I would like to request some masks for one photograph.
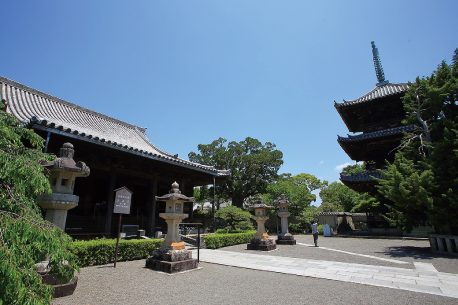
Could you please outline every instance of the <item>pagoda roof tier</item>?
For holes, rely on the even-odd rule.
[[[400,97],[404,95],[408,88],[408,84],[403,83],[393,84],[389,83],[382,86],[378,86],[368,93],[354,100],[339,103],[335,102],[335,107],[350,132],[370,131],[376,129],[383,129],[400,125],[401,120],[405,118],[405,113]]]
[[[409,86],[408,83],[397,83],[393,84],[389,83],[382,86],[378,86],[369,92],[362,96],[354,100],[344,101],[343,103],[339,103],[335,102],[335,107],[338,108],[350,106],[367,102],[393,95],[402,94],[406,92]]]
[[[348,133],[348,137],[342,137],[338,136],[338,142],[349,142],[362,141],[366,139],[371,139],[393,135],[403,134],[403,132],[408,132],[412,131],[417,127],[414,125],[406,125],[408,126],[404,126],[393,128],[383,130],[355,135],[349,135]]]
[[[415,129],[415,125],[409,125],[370,133],[366,133],[348,137],[348,138],[338,136],[338,142],[342,148],[352,160],[359,161],[374,161],[383,163],[385,159],[390,159],[395,155],[389,156],[390,152],[394,150],[398,147],[403,136],[403,132],[411,131]]]
[[[340,180],[343,184],[352,189],[360,193],[363,192],[374,193],[376,190],[375,186],[377,182],[373,177],[382,179],[384,177],[376,170],[372,170],[370,171],[366,171],[362,173],[353,174],[347,175],[340,174]]]
[[[0,98],[6,102],[6,111],[12,114],[24,124],[34,128],[61,134],[94,143],[159,161],[184,167],[221,177],[229,176],[230,172],[226,170],[218,170],[211,166],[207,166],[188,161],[166,152],[150,142],[146,135],[146,128],[139,127],[77,105],[0,76]]]
[[[353,173],[349,175],[340,174],[340,179],[342,182],[345,181],[352,182],[350,181],[361,182],[369,182],[374,181],[373,177],[380,178],[381,180],[384,176],[378,172],[380,171],[374,170],[367,170],[367,171],[360,173]]]

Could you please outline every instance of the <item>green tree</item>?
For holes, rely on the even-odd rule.
[[[40,208],[35,204],[35,199],[38,194],[51,192],[50,187],[41,165],[37,163],[39,159],[51,159],[41,152],[44,140],[31,130],[24,128],[15,117],[0,109],[0,303],[11,304],[46,304],[51,301],[53,293],[52,286],[43,284],[35,263],[47,257],[53,273],[57,273],[59,280],[73,277],[76,266],[75,256],[69,250],[71,243],[71,238],[60,229],[43,219]]]
[[[228,197],[232,199],[232,204],[242,208],[244,199],[257,194],[265,192],[268,185],[277,178],[277,173],[283,162],[282,158],[283,156],[282,152],[276,149],[274,144],[267,142],[263,145],[262,143],[255,139],[248,137],[244,140],[239,142],[232,141],[225,145],[226,139],[220,138],[207,145],[201,144],[198,145],[199,154],[192,152],[188,153],[189,160],[195,162],[205,165],[213,166],[218,169],[223,170],[230,170],[230,176],[229,178],[217,183],[216,190],[218,197]]]
[[[241,208],[234,206],[228,206],[220,210],[216,211],[215,216],[216,218],[223,219],[227,225],[226,230],[244,230],[253,229],[253,225],[251,223],[250,219],[252,215],[248,212],[241,209]]]
[[[193,192],[193,196],[194,202],[199,204],[200,205],[202,210],[203,210],[205,202],[206,202],[212,199],[210,196],[210,190],[208,186],[206,185],[202,185],[204,186],[196,187],[194,188]]]
[[[458,63],[456,59],[458,55],[456,48],[452,65],[442,62],[430,77],[417,77],[415,83],[411,83],[408,91],[402,100],[407,114],[404,124],[413,124],[417,126],[415,131],[405,135],[401,148],[397,153],[395,162],[389,166],[387,172],[383,172],[385,179],[378,180],[380,184],[379,190],[382,195],[394,202],[387,219],[398,227],[409,231],[414,227],[422,224],[426,221],[431,223],[437,228],[442,228],[446,234],[458,226]]]
[[[309,227],[312,221],[318,219],[318,217],[317,213],[322,212],[320,209],[314,206],[309,206],[302,211],[300,216],[299,219],[301,220],[303,228],[304,227]]]
[[[289,210],[293,216],[299,216],[312,202],[316,201],[316,195],[311,193],[315,190],[318,189],[322,186],[323,182],[311,174],[302,173],[294,176],[290,174],[281,174],[278,180],[270,184],[267,188],[267,194],[262,195],[264,202],[269,205],[272,205],[274,200],[278,198],[282,194],[284,194],[292,204],[289,208]]]
[[[360,164],[357,163],[357,164],[347,166],[342,169],[341,174],[345,175],[349,175],[353,174],[362,173],[366,170],[366,163]]]
[[[339,182],[335,181],[328,185],[324,185],[320,191],[319,195],[323,202],[319,208],[320,212],[342,211],[345,212],[375,212],[379,211],[380,201],[377,197],[372,196],[367,193],[359,193],[353,190]]]

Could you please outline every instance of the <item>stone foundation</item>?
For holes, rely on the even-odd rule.
[[[284,235],[281,234],[279,235],[277,241],[276,239],[276,244],[279,245],[296,245],[296,241],[294,238],[294,236],[288,233]]]
[[[273,240],[274,239],[267,239],[253,238],[247,246],[247,250],[253,250],[268,251],[276,249],[276,245]]]
[[[42,279],[42,282],[45,284],[52,285],[54,288],[54,293],[53,297],[56,298],[67,296],[73,294],[75,290],[77,285],[77,281],[76,281],[70,280],[63,284],[58,284],[57,278],[57,274],[44,274],[46,275],[41,275]],[[77,276],[76,279],[77,280]]]
[[[197,259],[192,259],[192,252],[187,250],[174,250],[160,249],[153,252],[153,256],[146,260],[146,267],[154,270],[169,273],[176,273],[198,268],[198,264]]]

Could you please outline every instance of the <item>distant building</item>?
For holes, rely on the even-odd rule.
[[[45,139],[47,152],[57,155],[63,144],[69,142],[73,144],[75,151],[75,160],[85,162],[91,171],[88,178],[76,180],[74,194],[79,196],[79,205],[68,212],[65,232],[76,237],[87,236],[92,237],[109,233],[115,237],[118,224],[118,214],[113,214],[114,189],[125,186],[133,192],[130,214],[122,218],[123,224],[134,224],[145,230],[148,236],[153,236],[156,229],[162,231],[166,229],[165,222],[157,215],[165,210],[165,202],[156,202],[155,197],[168,193],[174,180],[179,183],[181,192],[187,196],[192,196],[194,186],[213,184],[214,180],[220,181],[228,176],[230,172],[218,170],[212,167],[194,163],[162,150],[149,141],[145,133],[146,129],[110,117],[66,101],[0,76],[0,98],[6,106],[6,110]],[[184,213],[192,215],[193,206],[191,202],[184,205]],[[151,126],[157,133],[166,131],[159,126]]]

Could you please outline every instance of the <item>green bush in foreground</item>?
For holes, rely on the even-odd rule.
[[[4,100],[0,104],[0,304],[49,304],[52,299],[54,290],[52,286],[43,284],[41,277],[37,272],[36,263],[49,257],[49,265],[57,276],[58,281],[74,277],[75,270],[79,270],[73,254],[68,249],[71,245],[71,238],[60,229],[43,219],[41,209],[36,203],[35,199],[38,194],[51,193],[51,188],[43,168],[38,161],[42,159],[52,160],[52,156],[46,155],[41,152],[44,147],[44,140],[32,130],[26,128],[12,115],[4,111]]]
[[[73,248],[72,252],[77,256],[78,265],[82,267],[107,264],[114,262],[116,245],[116,239],[95,239],[97,240],[83,241],[77,241],[73,242]],[[159,249],[163,241],[160,239],[145,239],[143,240],[120,240],[118,247],[118,261],[123,261],[136,260],[150,257],[155,250]]]
[[[254,236],[257,231],[249,231],[245,233],[213,234],[204,237],[206,248],[211,249],[215,249],[219,248],[238,244],[249,243]]]
[[[253,230],[243,230],[239,229],[235,230],[221,229],[219,229],[214,233],[219,234],[227,234],[244,233],[248,233],[252,231]]]

